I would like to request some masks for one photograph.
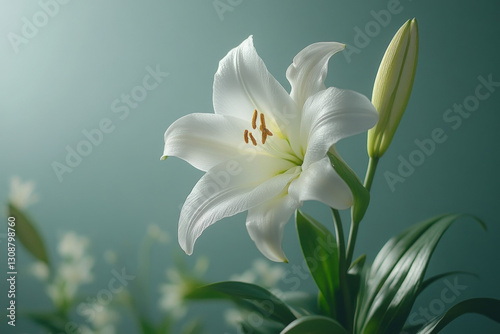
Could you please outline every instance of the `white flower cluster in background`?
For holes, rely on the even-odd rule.
[[[234,281],[238,281],[248,283],[256,284],[264,287],[269,289],[276,288],[277,283],[281,280],[285,272],[283,268],[279,265],[272,265],[267,261],[263,259],[256,259],[253,263],[251,268],[242,273],[231,276],[230,280]]]
[[[68,232],[63,235],[58,245],[58,252],[62,259],[59,265],[55,271],[51,281],[47,287],[47,293],[54,304],[60,307],[70,302],[74,299],[79,288],[84,284],[92,282],[94,277],[91,271],[94,264],[94,259],[87,253],[89,245],[89,239],[78,235],[74,232]],[[37,262],[31,266],[30,271],[34,276],[43,281],[47,281],[50,275],[50,271],[47,265],[42,262]]]
[[[118,313],[110,308],[101,305],[97,305],[99,310],[91,320],[92,328],[85,326],[81,327],[81,334],[115,334],[116,332],[115,325],[119,318]]]
[[[259,285],[269,290],[276,295],[282,295],[283,293],[278,289],[277,285],[284,276],[285,272],[281,265],[275,264],[270,264],[270,262],[264,259],[261,258],[254,260],[251,268],[240,274],[231,275],[230,280]],[[239,328],[240,325],[248,315],[247,311],[236,309],[229,309],[224,312],[224,318],[227,324],[233,327]]]
[[[193,284],[197,283],[205,273],[208,268],[208,259],[204,257],[200,257],[196,262],[192,272],[185,272],[174,267],[166,269],[167,283],[160,286],[160,292],[159,309],[169,314],[176,319],[180,319],[186,314],[187,310],[184,301],[186,294],[190,292],[193,288]]]

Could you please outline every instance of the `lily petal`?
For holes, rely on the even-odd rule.
[[[329,59],[336,53],[344,49],[346,45],[335,42],[320,42],[309,45],[305,48],[294,57],[293,62],[287,69],[286,76],[291,85],[291,91],[290,95],[297,104],[300,109],[309,97],[325,89],[324,83],[327,73]]]
[[[253,39],[251,35],[241,44],[232,50],[220,61],[219,66],[214,78],[213,95],[214,110],[216,114],[236,116],[250,123],[254,110],[265,114],[266,118],[272,118],[282,132],[286,132],[287,126],[292,123],[298,124],[300,120],[297,107],[292,99],[286,91],[268,71],[264,63],[257,53],[253,45]]]
[[[187,254],[191,254],[196,240],[206,228],[222,218],[228,217],[247,210],[277,196],[299,172],[296,167],[287,172],[281,173],[290,169],[293,165],[289,162],[265,156],[258,156],[251,157],[252,163],[248,162],[249,157],[240,157],[220,164],[212,168],[199,180],[186,200],[180,214],[178,234],[180,246]]]
[[[282,240],[284,227],[294,212],[301,204],[288,195],[284,195],[271,200],[249,210],[248,213],[246,224],[249,235],[263,255],[269,259],[276,262],[288,262],[288,261],[282,249]]]
[[[176,121],[169,127],[165,133],[165,145],[162,160],[169,156],[175,156],[181,158],[202,171],[206,171],[220,163],[236,156],[241,153],[244,142],[243,133],[247,124],[243,121],[237,118],[228,116],[211,114],[195,113],[182,117]],[[256,153],[259,148],[255,148]]]
[[[328,157],[327,157],[311,164],[307,169],[303,171],[299,177],[290,184],[288,191],[289,194],[300,202],[307,200],[317,200],[333,208],[342,210],[351,207],[353,203],[353,196],[349,187],[335,171],[332,166]]]
[[[378,119],[378,114],[375,108],[367,98],[357,92],[331,87],[314,95],[307,100],[304,106],[300,133],[302,143],[307,143],[307,148],[302,148],[305,153],[303,168],[305,170],[313,163],[324,158],[329,148],[341,139],[366,131],[375,125]]]

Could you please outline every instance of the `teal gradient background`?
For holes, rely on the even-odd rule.
[[[480,76],[500,81],[499,50],[499,3],[494,1],[449,1],[401,0],[398,14],[391,15],[389,22],[362,47],[356,45],[356,31],[375,21],[372,13],[387,8],[389,1],[255,0],[232,1],[231,10],[218,15],[212,0],[116,1],[74,0],[66,4],[16,53],[8,37],[11,32],[21,34],[23,16],[30,19],[40,8],[38,2],[18,1],[0,3],[0,201],[6,203],[10,177],[14,175],[36,182],[40,201],[28,209],[36,221],[54,259],[58,239],[64,231],[75,231],[90,238],[92,244],[91,253],[97,258],[96,281],[82,291],[91,295],[108,284],[110,269],[100,261],[105,250],[114,249],[133,274],[139,245],[149,223],[156,223],[169,232],[174,241],[172,246],[154,248],[152,258],[151,313],[157,305],[157,284],[164,280],[164,270],[172,264],[172,253],[180,252],[175,241],[180,207],[202,173],[178,158],[161,161],[164,130],[179,117],[194,112],[212,112],[212,84],[219,60],[248,36],[253,35],[256,48],[271,73],[289,91],[285,72],[295,55],[307,45],[320,41],[336,41],[359,47],[358,53],[336,54],[330,63],[326,85],[356,90],[370,97],[373,83],[381,58],[394,33],[406,20],[416,17],[419,23],[420,41],[419,63],[411,99],[391,147],[380,163],[372,190],[372,202],[360,230],[355,256],[366,252],[370,261],[389,238],[412,224],[440,213],[463,212],[476,214],[488,224],[487,233],[468,221],[459,222],[445,234],[430,264],[428,276],[457,269],[477,273],[480,279],[460,275],[459,282],[467,287],[456,300],[478,297],[500,297],[500,224],[497,213],[500,196],[498,129],[500,122],[500,86],[455,130],[443,118],[445,112],[474,93]],[[227,280],[232,274],[245,271],[253,259],[261,257],[246,231],[243,213],[215,224],[201,236],[191,257],[183,256],[190,265],[203,254],[210,259],[207,281]],[[103,118],[109,118],[115,127],[71,173],[64,174],[60,183],[52,166],[54,161],[64,163],[67,144],[73,148],[84,138],[82,131],[96,128]],[[442,128],[448,138],[402,183],[397,183],[393,192],[383,176],[388,171],[396,174],[400,156],[407,158],[417,148],[414,141],[429,138],[434,128]],[[41,284],[23,270],[34,260],[18,246],[18,311],[42,310],[50,306]],[[112,109],[112,103],[141,83],[150,65],[170,74],[122,120]],[[338,146],[343,157],[360,176],[364,176],[367,161],[365,133],[342,141]],[[222,314],[225,304],[201,303],[193,306],[187,318],[203,317],[209,333],[235,332],[224,325]],[[492,333],[500,331],[500,325],[480,316],[469,314],[449,325],[442,333]],[[294,226],[291,221],[286,228],[283,245],[291,264],[279,264],[287,271],[292,264],[302,264],[302,259]],[[25,319],[20,318],[14,331],[1,320],[1,333],[38,333],[42,332]],[[426,307],[441,294],[444,284],[438,283],[418,300],[415,309]],[[317,203],[306,203],[304,210],[327,223],[330,218],[328,209]],[[7,286],[3,279],[0,288],[0,308],[6,307]],[[6,243],[1,240],[0,268],[6,268]],[[314,291],[312,279],[302,280],[301,290]]]

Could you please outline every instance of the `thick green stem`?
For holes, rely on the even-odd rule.
[[[140,293],[149,304],[150,297],[149,294],[151,262],[151,253],[152,247],[155,241],[149,234],[146,234],[143,239],[139,249],[139,266],[138,281],[137,288],[141,291]]]
[[[348,242],[346,259],[347,267],[351,266],[357,235],[359,226],[359,222],[355,222],[354,220],[351,220],[351,227]],[[364,183],[365,188],[370,191],[379,159],[380,158],[370,158]],[[353,215],[351,212],[351,218]]]
[[[367,173],[365,177],[364,185],[367,190],[370,191],[374,177],[377,165],[378,165],[379,158],[378,157],[376,158],[370,158],[369,163],[367,170]]]
[[[358,231],[359,223],[355,223],[353,220],[351,223],[351,227],[349,235],[347,253],[346,258],[346,262],[348,268],[351,265],[355,246]]]

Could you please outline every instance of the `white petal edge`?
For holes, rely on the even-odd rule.
[[[345,49],[345,44],[334,42],[320,42],[309,45],[297,54],[294,58],[292,63],[288,68],[286,72],[286,76],[291,85],[291,91],[290,95],[301,109],[307,99],[318,92],[325,89],[324,83],[327,73],[329,59],[336,53]]]
[[[327,157],[311,164],[307,169],[303,171],[299,177],[290,184],[288,192],[293,197],[302,202],[308,200],[314,200],[319,201],[333,208],[342,210],[353,206],[353,196],[351,190],[345,182],[335,171],[332,166],[328,157]]]
[[[205,229],[220,219],[231,216],[249,209],[278,195],[299,172],[298,167],[294,167],[288,162],[263,156],[253,156],[250,164],[247,157],[235,159],[222,163],[209,170],[197,183],[187,198],[182,208],[179,221],[178,233],[179,243],[182,249],[188,254],[192,254],[195,242]]]
[[[313,163],[324,158],[328,150],[341,139],[366,131],[374,126],[378,120],[378,113],[368,98],[358,92],[331,87],[314,95],[307,100],[304,106],[300,133],[301,139],[301,143],[307,147],[302,147],[305,153],[303,168],[306,169]]]
[[[247,124],[239,119],[234,117],[204,113],[194,113],[182,117],[173,123],[164,134],[165,144],[162,160],[169,156],[175,156],[181,158],[202,171],[206,171],[222,162],[238,155],[248,148],[244,141],[244,131]],[[260,148],[253,148],[257,154]]]
[[[284,227],[296,209],[301,205],[289,195],[284,195],[273,199],[249,210],[246,223],[247,229],[250,236],[262,254],[272,261],[279,262],[288,262],[288,261],[282,249],[282,242]]]
[[[260,113],[264,113],[267,119],[273,119],[275,124],[279,126],[282,132],[286,133],[289,126],[293,128],[299,124],[299,111],[296,105],[288,93],[268,71],[264,63],[257,53],[253,45],[253,38],[251,35],[237,47],[233,49],[220,61],[219,66],[214,78],[213,95],[214,110],[216,114],[229,115],[241,118],[251,124],[252,116],[255,109]]]

